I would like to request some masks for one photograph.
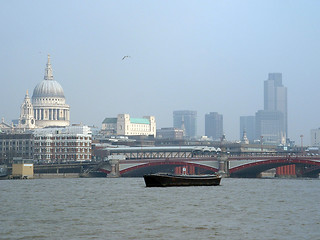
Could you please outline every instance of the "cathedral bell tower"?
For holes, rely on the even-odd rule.
[[[19,128],[31,129],[35,128],[35,123],[33,107],[32,103],[27,90],[24,100],[24,101],[21,106],[19,122]]]

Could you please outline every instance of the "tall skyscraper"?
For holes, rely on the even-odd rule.
[[[269,73],[268,78],[268,79],[264,81],[264,110],[269,111],[278,111],[282,112],[283,116],[283,120],[284,132],[286,136],[288,135],[287,128],[287,88],[283,86],[282,81],[282,73]]]
[[[210,113],[205,115],[205,135],[212,138],[214,140],[221,140],[221,138],[223,134],[223,115],[219,114],[216,112],[210,112]]]
[[[240,140],[243,136],[244,130],[246,133],[246,135],[249,141],[252,142],[257,138],[255,135],[255,116],[240,116]]]
[[[264,142],[270,144],[285,144],[287,137],[287,88],[283,86],[282,81],[282,73],[269,73],[268,79],[264,81],[264,110],[259,110],[256,114],[256,138],[262,137]]]
[[[197,112],[195,111],[185,110],[182,110],[178,111],[174,111],[173,114],[173,127],[176,128],[183,129],[185,133],[185,137],[190,138],[196,137],[197,133]]]

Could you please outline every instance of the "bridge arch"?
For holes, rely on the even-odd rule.
[[[146,174],[161,172],[175,173],[174,172],[175,167],[194,167],[196,174],[212,174],[218,171],[216,168],[206,165],[191,162],[181,161],[167,161],[163,160],[165,161],[160,161],[152,162],[152,161],[134,166],[130,167],[120,170],[120,176],[127,177],[140,177]]]
[[[314,177],[319,175],[320,171],[320,162],[308,159],[294,158],[293,159],[289,158],[281,158],[277,159],[272,159],[244,164],[233,168],[229,170],[230,177],[248,177],[257,178],[260,173],[270,169],[287,165],[295,164],[298,169],[297,174],[300,177]]]

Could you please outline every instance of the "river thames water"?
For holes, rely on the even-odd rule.
[[[272,239],[276,240],[287,239],[320,239],[320,179],[239,179],[223,178],[220,186],[155,188],[145,188],[143,178],[120,178],[116,179],[98,178],[77,178],[71,179],[58,179],[8,180],[0,181],[1,192],[0,197],[1,206],[0,239],[177,239]]]

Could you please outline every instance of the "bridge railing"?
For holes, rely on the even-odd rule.
[[[201,158],[201,157],[205,158],[209,157],[213,158],[217,158],[223,156],[230,158],[234,158],[241,157],[239,158],[272,157],[293,157],[302,156],[311,157],[311,156],[290,152],[291,153],[285,152],[219,152],[197,151],[154,151],[156,152],[148,151],[137,151],[129,152],[127,151],[122,153],[120,152],[114,153],[110,153],[109,157],[110,156],[119,155],[124,155],[126,159],[153,159],[176,158],[191,158],[196,157]]]

